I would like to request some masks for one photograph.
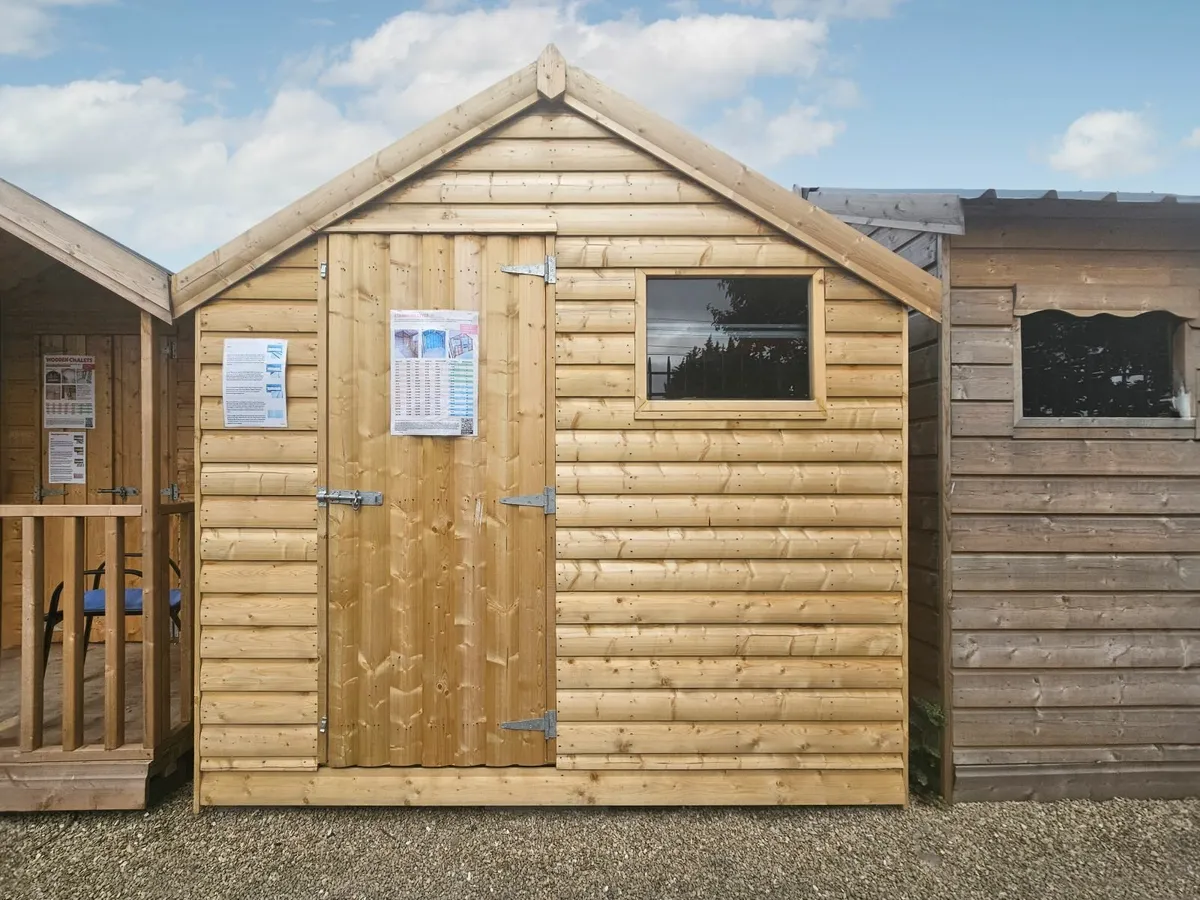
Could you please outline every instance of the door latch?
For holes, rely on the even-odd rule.
[[[139,492],[138,488],[129,486],[120,485],[115,487],[102,489],[97,489],[96,493],[117,495],[122,499],[126,499],[132,496],[137,496]]]
[[[340,504],[347,505],[356,510],[364,506],[381,506],[383,502],[382,492],[351,490],[333,490],[321,487],[317,490],[316,495],[318,507],[326,507],[330,504]]]

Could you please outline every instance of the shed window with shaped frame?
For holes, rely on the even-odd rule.
[[[823,269],[685,269],[645,270],[636,272],[636,416],[643,418],[819,418],[825,415],[824,280]]]

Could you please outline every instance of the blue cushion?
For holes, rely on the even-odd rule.
[[[103,615],[105,611],[105,589],[85,590],[83,600],[84,613],[88,615]],[[139,587],[126,587],[125,592],[125,613],[139,616],[143,611],[143,589]],[[181,589],[170,589],[170,603],[171,609],[178,609],[181,604]]]

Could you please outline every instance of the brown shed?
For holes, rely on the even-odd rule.
[[[1200,198],[1156,195],[987,192],[960,196],[816,190],[804,195],[871,236],[939,272],[950,290],[943,327],[915,316],[911,329],[911,667],[913,695],[928,698],[946,710],[944,790],[959,800],[1197,796],[1200,792],[1200,450],[1196,411],[1200,361]]]
[[[938,317],[941,283],[822,211],[569,66],[551,46],[534,63],[324,186],[173,277],[176,313],[197,310],[199,535],[198,804],[654,804],[905,803],[906,793],[906,305]],[[286,429],[227,428],[222,389],[227,338],[287,339]],[[428,436],[429,418],[446,418],[464,437]]]

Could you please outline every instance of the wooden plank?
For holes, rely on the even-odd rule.
[[[316,691],[318,686],[317,663],[315,659],[203,659],[199,668],[199,687],[203,691]]]
[[[1041,766],[1013,766],[959,767],[952,794],[956,802],[1003,801],[1052,801],[1070,799],[1100,801],[1120,798],[1190,800],[1195,794],[1195,785],[1200,776],[1200,765],[1183,764]]]
[[[21,639],[22,650],[20,661],[20,748],[24,753],[39,749],[43,744],[44,700],[44,678],[43,657],[41,652],[44,623],[45,584],[43,563],[45,551],[44,519],[24,517],[21,524]]]
[[[569,301],[559,300],[554,304],[555,326],[557,332],[633,333],[634,329],[635,319],[633,302],[583,301]]]
[[[597,172],[656,171],[665,168],[660,162],[619,140],[541,140],[537,141],[498,139],[477,143],[443,163],[444,168],[454,171],[502,172],[507,171],[533,172],[564,171]]]
[[[905,313],[904,307],[895,301],[881,300],[860,300],[832,301],[827,299],[825,306],[826,324],[826,333],[844,332],[898,333],[902,330]]]
[[[90,505],[40,504],[0,504],[0,518],[65,518],[69,519],[94,517],[100,518],[120,517],[125,518],[138,518],[141,514],[141,506],[135,504],[112,506],[101,504]]]
[[[952,586],[954,590],[975,590],[1054,591],[1068,585],[1075,591],[1192,591],[1200,589],[1200,556],[1191,555],[1051,554],[977,554],[955,553],[952,569]]]
[[[580,723],[570,722],[561,724],[558,741],[564,754],[689,752],[694,753],[766,753],[809,752],[848,753],[899,752],[903,747],[904,733],[901,723],[884,722],[847,724],[787,723]]]
[[[767,522],[780,526],[818,526],[832,522],[846,526],[897,526],[903,518],[903,506],[898,496],[863,496],[848,498],[833,496],[777,496],[713,495],[564,495],[558,498],[556,519],[559,527],[596,526],[738,526]]]
[[[556,481],[558,494],[693,494],[698,493],[767,495],[776,494],[897,494],[901,487],[901,466],[893,463],[677,463],[631,462],[617,463],[586,462],[557,464]]]
[[[179,624],[180,656],[179,661],[179,696],[180,722],[192,723],[197,699],[195,688],[195,646],[196,568],[198,557],[194,510],[190,510],[180,515],[178,522],[178,537],[180,549],[179,573],[180,595]]]
[[[951,434],[956,437],[1011,437],[1014,432],[1014,411],[1012,402],[980,402],[956,401],[951,404]]]
[[[261,626],[316,626],[318,601],[315,595],[298,594],[288,595],[253,594],[206,594],[200,607],[199,620],[202,625]]]
[[[526,114],[490,133],[492,138],[517,139],[561,139],[565,138],[586,139],[611,139],[611,133],[597,125],[579,116],[564,112],[560,113]]]
[[[951,396],[953,400],[979,400],[1012,401],[1015,395],[1014,371],[1012,366],[984,365],[951,365]]]
[[[1014,333],[1012,328],[998,327],[991,328],[977,327],[958,327],[950,333],[951,351],[951,363],[956,364],[987,364],[1012,365],[1015,357]]]
[[[847,461],[865,462],[899,460],[903,455],[903,442],[898,432],[835,432],[791,434],[748,430],[723,432],[656,432],[586,431],[560,432],[557,436],[557,459],[561,462],[696,462],[736,462],[749,459],[762,462]]]
[[[725,625],[560,625],[556,628],[559,657],[598,656],[660,657],[759,656],[898,656],[901,652],[901,632],[899,627],[886,625],[781,625],[759,624]]]
[[[873,285],[841,269],[829,267],[826,271],[826,298],[834,300],[883,300],[888,299],[888,295]]]
[[[318,509],[315,499],[300,497],[251,497],[230,498],[210,497],[202,500],[199,512],[199,523],[203,529],[235,528],[270,528],[315,529]]]
[[[200,558],[207,560],[245,560],[256,561],[285,560],[316,561],[318,545],[316,530],[250,528],[207,528],[202,530],[200,537]]]
[[[296,333],[315,333],[317,329],[316,315],[317,309],[314,271],[312,298],[298,298],[296,302],[278,300],[228,301],[221,300],[207,305],[197,313],[198,327],[201,333],[217,332],[289,335]]]
[[[627,528],[583,529],[559,528],[557,532],[557,559],[660,559],[686,556],[697,559],[739,559],[743,558],[780,559],[899,559],[902,550],[901,529],[797,528],[741,528]]]
[[[1200,255],[1185,254],[1092,250],[1065,250],[1040,248],[1031,250],[982,250],[964,249],[956,255],[954,278],[956,283],[980,287],[1008,287],[1025,283],[1044,285],[1076,285],[1099,284],[1115,287],[1167,288],[1200,286]]]
[[[261,627],[240,627],[208,626],[203,629],[200,636],[200,654],[202,659],[317,659],[317,636],[315,627],[283,627],[279,626]]]
[[[1200,648],[1200,631],[1035,631],[1026,632],[1007,630],[992,632],[954,632],[951,650],[953,665],[968,668],[1108,668],[1185,667]]]
[[[200,726],[197,744],[202,757],[312,757],[316,755],[317,743],[317,725],[313,724],[223,725],[208,724]]]
[[[283,268],[269,267],[261,270],[224,291],[221,295],[221,300],[316,300],[318,277],[316,266],[309,268]]]
[[[315,757],[291,757],[204,758],[200,763],[198,771],[209,772],[252,771],[256,772],[281,771],[317,771],[319,758]]]
[[[1145,516],[1055,516],[1025,515],[960,515],[955,522],[951,541],[954,551],[977,552],[1140,553],[1186,552],[1200,547],[1200,519],[1187,517]]]
[[[1016,477],[994,478],[975,476],[956,476],[951,500],[955,513],[1033,513],[1067,515],[1102,515],[1107,513],[1131,515],[1200,515],[1200,492],[1187,480],[1179,478],[1101,477],[1078,475],[1047,478]]]
[[[731,721],[748,722],[807,721],[869,722],[899,719],[902,715],[902,692],[898,690],[852,691],[772,690],[749,691],[672,689],[643,691],[563,690],[558,691],[558,714],[560,725],[570,722],[696,721],[717,722]]]
[[[317,469],[316,465],[296,464],[243,463],[216,463],[208,462],[201,467],[199,478],[201,491],[207,495],[272,496],[297,496],[314,497],[317,486]]]
[[[63,613],[62,625],[62,746],[64,751],[75,750],[84,743],[84,674],[83,667],[85,650],[83,604],[85,556],[85,538],[84,519],[78,517],[64,520],[62,557],[63,573],[63,589],[59,606]]]
[[[125,522],[123,518],[106,519],[104,551],[105,569],[105,612],[104,743],[106,749],[117,749],[125,744],[125,682],[126,678],[125,615],[125,555],[126,551]]]
[[[199,707],[200,725],[258,724],[269,725],[311,724],[317,723],[317,696],[315,692],[229,692],[209,691],[202,696]]]
[[[1121,315],[1133,315],[1156,310],[1164,310],[1186,319],[1200,318],[1200,286],[1173,287],[1157,286],[1150,292],[1143,286],[1128,286],[1100,283],[1076,284],[1038,284],[1018,283],[1015,294],[1015,314],[1047,310],[1067,310],[1077,314],[1106,313]]]
[[[834,333],[826,336],[826,360],[831,365],[899,365],[907,351],[900,343],[897,335]]]
[[[828,398],[855,397],[901,397],[904,391],[904,382],[902,369],[897,366],[867,366],[830,364],[826,369],[826,383]]]
[[[736,430],[740,429],[791,430],[898,430],[902,423],[902,410],[898,394],[895,399],[856,399],[834,398],[827,401],[825,419],[738,420],[733,418],[717,420],[680,420],[635,418],[635,401],[632,395],[633,383],[629,381],[629,396],[611,397],[559,397],[556,403],[556,424],[559,429],[582,430],[605,429],[650,430]],[[577,385],[580,379],[571,379]],[[899,373],[894,382],[899,383]]]
[[[317,452],[317,434],[312,432],[289,432],[279,431],[267,432],[230,431],[203,433],[200,440],[200,462],[268,463],[280,464],[315,463]]]
[[[294,398],[311,398],[317,396],[318,369],[314,366],[296,366],[288,365],[285,382],[287,396],[290,402]],[[201,365],[197,385],[197,394],[202,397],[220,397],[222,393],[222,367],[215,365]]]
[[[204,561],[200,568],[199,584],[202,591],[218,593],[316,593],[317,567],[315,563],[301,562],[234,562]]]
[[[566,268],[599,268],[618,267],[637,268],[709,266],[716,267],[808,267],[828,265],[829,261],[812,250],[781,237],[763,235],[734,237],[705,236],[701,237],[574,237],[556,236],[556,249],[559,266]],[[826,298],[830,299],[827,283]]]
[[[1200,443],[1183,441],[1161,442],[1154,445],[1151,453],[1141,442],[1070,439],[1015,441],[964,440],[954,441],[951,450],[954,475],[985,475],[993,478],[1008,475],[1039,476],[1074,476],[1086,471],[1092,476],[1164,476],[1171,477],[1200,475]]]
[[[600,624],[727,624],[738,623],[803,624],[900,623],[902,616],[899,594],[830,593],[804,594],[732,592],[710,593],[689,593],[675,591],[644,593],[558,592],[556,601],[557,623]]]
[[[898,754],[877,753],[871,754],[780,753],[730,754],[691,754],[681,753],[631,754],[615,753],[559,755],[556,763],[557,769],[603,771],[708,770],[803,769],[846,770],[902,769],[902,756]]]
[[[1054,709],[957,710],[955,743],[964,747],[1019,743],[1030,745],[1064,745],[1102,743],[1118,745],[1129,743],[1200,743],[1200,717],[1195,710],[1164,707],[1106,709],[1088,708]]]
[[[954,752],[954,763],[966,766],[981,766],[1027,764],[1033,766],[1070,765],[1076,764],[1097,765],[1112,763],[1157,763],[1200,762],[1200,745],[1176,744],[1171,745],[1149,744],[1124,744],[1063,747],[1006,747],[960,748]]]
[[[632,400],[634,392],[634,369],[633,365],[623,366],[559,366],[555,368],[555,388],[557,397],[627,397]]]
[[[877,689],[901,687],[905,674],[901,659],[896,657],[820,658],[743,656],[723,658],[560,657],[557,661],[557,681],[559,689],[770,689]]]
[[[1064,211],[1051,215],[1032,216],[1025,212],[985,214],[981,212],[973,214],[969,234],[954,236],[956,246],[974,249],[1042,249],[1050,247],[1069,250],[1140,250],[1145,251],[1194,250],[1197,245],[1197,228],[1188,218],[1166,218],[1149,203],[1146,212],[1157,212],[1153,217],[1139,218],[1128,207],[1113,208],[1102,205],[1089,216],[1079,215],[1082,211],[1068,208],[1081,205],[1067,201],[1058,201]],[[1032,201],[1044,209],[1045,201]]]
[[[954,704],[960,708],[1040,708],[1053,707],[1200,706],[1200,680],[1188,671],[1153,669],[1117,670],[1112,671],[1044,670],[1017,672],[976,671],[964,669],[954,675]]]
[[[318,426],[318,400],[314,398],[290,398],[287,405],[287,422],[286,431],[316,431]],[[224,430],[224,408],[222,399],[213,397],[206,397],[201,400],[199,412],[199,425],[203,430]]]
[[[560,365],[582,364],[587,365],[633,365],[635,356],[634,343],[632,335],[622,334],[558,334],[555,340],[556,362]]]
[[[949,291],[950,321],[953,326],[976,326],[980,325],[1011,326],[1014,314],[1014,293],[1012,289],[956,289]]]
[[[695,203],[712,202],[714,195],[697,185],[673,173],[665,171],[594,172],[550,171],[538,172],[438,171],[435,175],[413,182],[387,195],[387,201],[432,204],[517,204],[521,203],[554,204],[598,203],[607,204],[638,203]],[[562,122],[587,122],[579,117],[560,117]],[[519,129],[526,118],[509,127]],[[497,137],[517,137],[500,132]]]
[[[1200,593],[1013,593],[963,592],[955,593],[955,603],[950,613],[954,628],[966,630],[1017,629],[1200,629]]]
[[[555,290],[556,303],[564,301],[608,301],[635,300],[635,277],[633,269],[611,268],[579,269],[559,268]]]

